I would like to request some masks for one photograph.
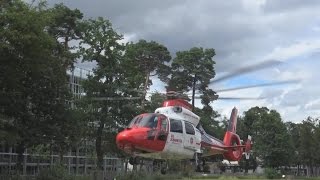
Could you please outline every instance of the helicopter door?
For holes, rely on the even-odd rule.
[[[152,149],[155,151],[162,151],[165,145],[167,139],[168,133],[168,122],[166,117],[162,115],[156,114],[153,116],[152,116],[148,122],[150,129],[147,133],[147,138],[148,142],[145,146],[150,149]]]
[[[185,121],[184,124],[185,122],[185,133],[186,133],[184,137],[185,137],[184,140],[184,147],[187,149],[191,150],[195,150],[196,148],[196,144],[195,131],[194,126],[190,123]]]
[[[159,116],[158,126],[157,128],[158,132],[157,135],[156,140],[161,141],[163,141],[165,143],[167,139],[169,126],[168,121],[168,119],[164,116]]]
[[[168,138],[168,145],[169,151],[175,153],[179,154],[184,153],[180,151],[183,150],[183,139],[184,141],[183,132],[183,125],[181,120],[170,119],[170,134]]]

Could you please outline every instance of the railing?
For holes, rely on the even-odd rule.
[[[59,155],[49,155],[27,154],[23,154],[23,171],[22,175],[27,176],[34,176],[38,174],[41,170],[49,167],[59,163]],[[84,156],[77,156],[67,155],[63,156],[63,160],[62,164],[66,167],[67,171],[70,175],[92,175],[96,168],[96,158]],[[6,175],[4,174],[10,175],[15,174],[16,170],[17,159],[18,153],[0,153],[0,175]],[[104,175],[109,174],[117,174],[124,171],[124,160],[119,158],[109,157],[104,157],[103,172]]]

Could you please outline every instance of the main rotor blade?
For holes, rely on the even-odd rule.
[[[219,100],[254,100],[265,99],[265,97],[220,97],[220,96],[216,99]],[[200,96],[195,96],[195,99],[200,99]]]
[[[220,97],[216,100],[254,100],[265,99],[265,97]]]
[[[215,90],[215,92],[224,92],[237,90],[246,89],[259,87],[272,86],[287,84],[296,83],[300,82],[300,80],[289,80],[285,81],[281,81],[277,82],[265,83],[253,85],[246,86],[242,86],[231,88],[225,89]]]
[[[100,101],[114,101],[129,100],[134,100],[141,99],[141,97],[94,97],[96,98],[91,98],[89,99]]]
[[[265,61],[251,66],[245,67],[240,68],[232,72],[220,77],[216,79],[211,80],[210,83],[211,84],[219,82],[223,80],[224,80],[240,75],[245,74],[247,73],[256,71],[267,68],[277,65],[281,64],[282,62],[274,60],[269,60],[271,61]]]

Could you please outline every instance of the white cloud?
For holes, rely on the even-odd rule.
[[[305,109],[314,110],[320,110],[320,98],[315,100],[314,100],[310,102],[304,106]]]
[[[242,4],[245,10],[246,8],[246,11],[251,12],[256,14],[261,12],[262,11],[262,7],[265,5],[266,1],[267,0],[254,0],[256,1],[248,0],[242,0]]]
[[[298,56],[307,55],[316,51],[320,49],[320,40],[316,38],[312,38],[314,39],[304,39],[303,41],[292,44],[286,47],[280,46],[275,47],[273,51],[264,58],[266,59],[274,59],[284,61],[290,60],[290,59]]]
[[[226,72],[232,69],[270,59],[280,60],[286,63],[278,67],[261,71],[243,77],[264,81],[269,81],[293,79],[304,79],[300,84],[266,88],[258,88],[222,94],[226,96],[250,96],[263,95],[267,96],[280,95],[263,100],[255,101],[230,101],[226,102],[218,101],[212,103],[213,108],[225,115],[229,116],[233,106],[237,106],[242,112],[253,106],[265,106],[275,109],[280,112],[284,120],[300,121],[308,116],[319,116],[318,104],[316,100],[319,96],[320,88],[319,80],[320,54],[313,56],[320,48],[319,20],[320,14],[319,8],[320,1],[316,0],[303,1],[299,0],[268,0],[216,1],[208,0],[196,1],[192,0],[178,1],[167,0],[159,1],[142,0],[138,1],[111,0],[107,1],[101,0],[88,1],[84,0],[64,0],[65,3],[73,8],[79,8],[88,17],[102,16],[111,20],[114,26],[125,34],[123,42],[140,39],[154,40],[167,46],[173,54],[179,50],[184,50],[194,46],[199,46],[215,48],[217,54],[215,58],[217,73]],[[163,85],[155,80],[151,90],[163,90]],[[230,83],[213,85],[216,87],[230,87]],[[50,0],[51,4],[63,0]]]
[[[320,41],[315,39],[316,40],[305,39],[305,40],[285,46],[281,46],[275,47],[273,51],[272,51],[261,59],[278,59],[286,62],[281,66],[266,70],[262,72],[252,73],[248,76],[258,77],[257,78],[271,81],[275,81],[293,79],[301,79],[300,83],[296,84],[271,87],[256,88],[248,90],[243,90],[235,92],[231,92],[223,95],[234,96],[248,96],[252,97],[255,95],[260,95],[263,97],[268,97],[264,100],[254,101],[244,101],[229,103],[220,102],[218,101],[214,103],[214,106],[219,108],[219,112],[224,115],[228,115],[229,111],[235,105],[239,107],[241,113],[255,106],[265,106],[271,109],[276,109],[282,116],[285,121],[299,122],[309,116],[316,117],[320,115],[320,99],[315,99],[315,97],[319,97],[320,87],[317,77],[320,77],[320,72],[318,68],[320,67],[320,61],[314,60],[319,58],[317,53],[320,47]],[[302,60],[293,60],[298,57]]]
[[[123,39],[119,41],[118,41],[121,45],[121,43],[125,44],[125,43],[137,40],[137,35],[134,33],[128,33],[130,34],[125,34],[123,35]]]

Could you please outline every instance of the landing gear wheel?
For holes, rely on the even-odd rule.
[[[129,159],[129,163],[132,165],[136,165],[139,164],[140,161],[138,157],[130,157]]]
[[[130,165],[134,165],[134,158],[132,157],[130,157],[129,160]]]
[[[203,172],[202,168],[200,164],[198,164],[196,168],[196,172]]]
[[[161,161],[155,159],[154,161],[153,159],[153,172],[154,172],[158,171],[161,167]]]
[[[168,165],[166,161],[162,161],[164,162],[161,162],[161,170],[160,171],[162,175],[163,173],[163,175],[167,173],[168,167]]]
[[[161,174],[165,175],[167,172],[167,168],[166,167],[162,167],[161,170]]]
[[[201,154],[195,153],[194,156],[196,170],[195,168],[196,173],[197,172],[202,172],[203,171],[203,167],[200,162]]]

